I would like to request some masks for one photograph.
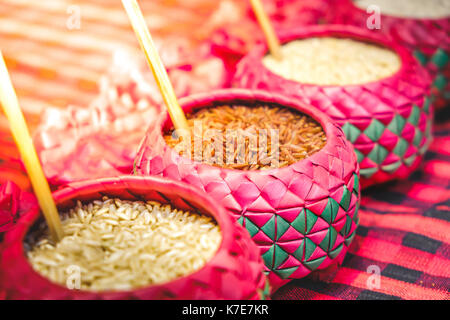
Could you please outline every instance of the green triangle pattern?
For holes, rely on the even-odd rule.
[[[280,278],[285,279],[289,278],[290,275],[295,272],[298,268],[299,267],[290,267],[292,268],[279,269],[275,269],[274,271]]]
[[[415,50],[413,53],[416,58],[420,63],[423,66],[427,64],[428,60],[428,59],[425,54],[424,54],[419,50]]]
[[[289,254],[284,251],[283,249],[276,244],[272,247],[274,247],[274,263],[273,268],[275,269],[279,267],[282,263],[284,263],[287,258],[288,258]]]
[[[342,236],[346,237],[350,231],[351,230],[352,220],[348,215],[346,218],[345,226],[344,224],[344,226],[340,232]]]
[[[311,270],[313,271],[319,267],[325,259],[327,257],[325,256],[314,260],[309,261],[305,261],[304,264],[306,266]]]
[[[327,203],[323,211],[319,216],[308,209],[303,208],[291,224],[281,216],[275,215],[260,228],[247,217],[241,217],[238,219],[239,223],[243,224],[252,236],[256,235],[260,230],[268,236],[273,235],[278,241],[291,226],[302,234],[306,235],[310,233],[319,218],[319,217],[330,224],[325,236],[319,244],[316,244],[306,236],[301,242],[299,246],[291,255],[309,269],[314,270],[318,268],[326,258],[326,256],[316,259],[308,261],[319,246],[331,258],[336,258],[343,250],[345,244],[341,244],[333,250],[336,243],[339,233],[345,238],[348,236],[348,239],[344,240],[346,244],[349,243],[354,235],[349,235],[353,222],[358,220],[357,214],[360,203],[356,203],[353,221],[349,216],[346,216],[345,224],[341,231],[339,232],[331,225],[336,218],[340,207],[347,211],[350,206],[352,195],[358,196],[359,190],[359,176],[354,172],[354,183],[352,192],[345,186],[339,203],[331,197],[328,197]],[[275,243],[261,256],[267,268],[283,279],[288,279],[299,267],[279,268],[286,262],[290,254],[283,249],[279,244]]]
[[[359,163],[363,161],[364,157],[364,156],[359,150],[355,148],[354,150],[357,157],[357,160]]]
[[[415,155],[413,155],[408,158],[404,159],[405,164],[409,166],[411,166],[414,161],[416,160],[417,156],[418,155],[413,154]]]
[[[272,216],[269,221],[265,223],[263,227],[261,227],[261,229],[264,233],[266,235],[271,239],[274,240],[275,234],[275,216]]]
[[[413,142],[413,146],[414,145],[417,147],[419,147],[421,142],[422,142],[422,139],[423,135],[421,131],[417,128],[416,127],[415,134]]]
[[[355,194],[356,195],[358,195],[360,185],[359,184],[359,178],[357,174],[355,173],[352,175],[354,176],[354,180],[353,191]]]
[[[336,200],[332,199],[334,198],[329,197],[328,200],[327,204],[323,211],[320,217],[330,224],[333,222],[337,214],[339,209],[339,205]]]
[[[408,148],[409,144],[405,139],[401,138],[400,137],[393,151],[393,153],[399,156],[399,157],[403,157],[403,156]]]
[[[345,185],[344,184],[343,189],[344,189],[342,198],[340,204],[340,205],[345,211],[349,211],[348,210],[350,204],[351,198],[351,193]],[[334,222],[334,217],[333,220]]]
[[[439,48],[431,58],[431,62],[440,69],[443,69],[448,63],[450,59],[449,57],[444,50],[440,49]]]
[[[423,109],[424,112],[427,113],[429,112],[429,110],[431,103],[431,99],[428,97],[426,97],[424,102]]]
[[[377,164],[380,164],[385,160],[389,153],[385,148],[378,144],[375,144],[374,148],[372,150],[368,155],[369,160],[370,159]]]
[[[409,117],[407,121],[416,127],[418,124],[420,117],[420,110],[418,106],[417,105],[413,105],[413,107]]]
[[[406,121],[403,117],[398,114],[394,116],[394,117],[387,127],[391,132],[399,136],[401,136],[401,134],[403,130],[406,123]]]
[[[264,262],[266,266],[270,269],[272,269],[274,258],[274,246],[271,246],[268,251],[265,252],[262,256]]]
[[[427,123],[425,132],[421,131],[418,126],[422,112],[428,114],[432,100],[431,97],[425,97],[422,108],[416,105],[413,106],[410,114],[406,118],[397,113],[392,119],[390,123],[386,126],[377,119],[373,119],[368,127],[364,130],[364,134],[375,144],[370,152],[366,155],[359,150],[355,148],[355,153],[359,163],[363,162],[366,157],[379,166],[360,169],[360,175],[367,179],[373,176],[379,169],[390,174],[394,174],[401,167],[402,163],[408,164],[403,158],[411,143],[407,141],[401,136],[407,122],[414,126],[416,131],[412,144],[419,148],[424,133],[427,138],[431,137],[431,126]],[[399,139],[393,150],[389,149],[380,144],[376,143],[382,137],[385,130],[388,130],[399,137]],[[353,143],[361,136],[361,130],[347,121],[342,127],[347,138]],[[381,166],[388,156],[391,151],[400,158],[394,163]],[[424,146],[419,149],[425,152],[427,148]]]
[[[336,241],[337,237],[337,232],[335,228],[331,226],[330,226],[324,239],[323,239],[319,245],[320,248],[326,252],[330,251],[333,247]]]
[[[379,170],[376,166],[375,168],[368,168],[360,169],[360,175],[366,178],[369,178]]]
[[[382,166],[382,170],[386,172],[391,173],[395,172],[401,165],[403,163],[400,161],[398,161],[391,164]]]
[[[326,252],[328,251],[330,239],[330,230],[328,230],[326,235],[319,245],[320,248]]]
[[[439,91],[443,91],[446,86],[447,82],[447,81],[444,75],[440,74],[438,75],[437,75],[433,82],[433,86],[437,88]]]
[[[329,256],[333,259],[335,259],[339,254],[342,250],[343,248],[343,244],[340,245],[335,249],[333,251],[329,252]]]
[[[302,209],[300,213],[291,224],[291,226],[299,232],[304,235],[306,234],[306,224],[305,209]]]
[[[245,227],[251,236],[252,237],[257,233],[259,232],[259,228],[250,220],[247,218],[245,218]]]
[[[310,230],[311,231],[315,224],[318,218],[314,213],[307,209],[306,210],[306,234],[309,234]]]
[[[313,241],[308,238],[304,238],[304,241],[303,241],[305,248],[304,252],[305,250],[304,260],[308,260],[311,256],[315,250],[316,249],[316,245]]]
[[[438,71],[447,69],[450,61],[450,57],[446,51],[446,50],[439,48],[430,56],[419,50],[414,50],[414,55],[422,65],[426,66],[429,63],[433,64]],[[445,89],[448,81],[448,79],[444,71],[444,74],[439,72],[433,81],[433,87],[444,94],[444,99],[446,93]],[[424,109],[425,112],[429,112],[427,104]]]
[[[290,225],[289,223],[280,216],[277,216],[276,220],[277,224],[277,240],[287,231]]]
[[[366,128],[364,132],[367,137],[368,137],[374,142],[378,141],[379,139],[382,135],[385,129],[385,127],[379,120],[375,119],[373,119],[370,125]]]
[[[344,240],[344,241],[347,247],[348,246],[351,244],[351,243],[356,233],[356,231],[354,231],[349,237]]]
[[[353,143],[357,140],[361,133],[361,131],[355,126],[348,122],[346,122],[342,127],[343,130],[348,140]]]
[[[300,245],[297,249],[293,254],[293,255],[297,260],[301,261],[303,260],[303,256],[306,240],[310,240],[306,238],[304,238]]]

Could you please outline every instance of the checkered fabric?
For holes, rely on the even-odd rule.
[[[450,185],[450,120],[445,113],[436,114],[436,119],[447,122],[434,128],[435,139],[426,154],[422,169],[415,172],[406,180],[393,184],[363,191],[361,205],[359,212],[360,224],[343,265],[338,269],[323,270],[304,279],[295,281],[278,291],[272,298],[279,299],[381,299],[389,298],[418,299],[449,299],[450,283]],[[39,121],[40,114],[50,106],[65,108],[70,104],[87,106],[97,94],[97,82],[110,63],[111,51],[120,46],[139,55],[139,48],[119,1],[101,0],[77,0],[81,13],[81,29],[67,30],[68,7],[75,1],[64,0],[29,1],[25,0],[2,0],[0,4],[0,46],[4,54],[29,125],[34,129]],[[153,34],[159,40],[172,41],[175,33],[193,46],[208,38],[211,31],[205,25],[231,23],[228,19],[237,19],[233,24],[240,24],[243,18],[233,11],[224,18],[213,14],[225,1],[239,8],[244,2],[240,0],[212,1],[151,0],[140,0],[140,4],[149,20]],[[30,190],[30,184],[23,169],[4,117],[0,115],[0,185],[9,180],[14,181],[22,190]],[[369,278],[379,269],[379,289],[375,278]],[[228,5],[224,5],[221,12],[227,12]],[[374,287],[366,285],[368,280]]]

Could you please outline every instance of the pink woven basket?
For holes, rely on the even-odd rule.
[[[381,15],[381,20],[380,29],[373,29],[372,32],[390,36],[397,42],[410,50],[423,66],[425,66],[432,76],[433,82],[432,92],[436,100],[434,104],[436,108],[441,108],[448,104],[450,96],[450,17],[435,19],[404,18],[387,15]],[[340,23],[351,24],[359,27],[366,28],[367,20],[371,15],[364,10],[354,5],[351,0],[337,0],[332,3],[330,21],[333,23]]]
[[[252,242],[246,231],[235,223],[221,206],[211,201],[209,197],[185,184],[154,177],[118,177],[75,183],[58,191],[53,194],[59,210],[66,210],[76,205],[76,200],[87,201],[98,199],[105,195],[128,200],[154,200],[163,203],[169,203],[182,210],[194,210],[213,217],[221,228],[222,242],[214,257],[201,269],[189,275],[164,284],[150,286],[130,291],[92,292],[68,289],[50,281],[34,271],[26,257],[23,243],[27,234],[39,220],[40,216],[37,207],[21,216],[14,228],[5,234],[0,253],[0,292],[8,299],[257,299],[264,298],[269,292],[263,272],[263,263],[258,253],[258,249]]]
[[[358,223],[359,189],[359,171],[355,154],[351,145],[346,139],[341,129],[324,114],[315,108],[305,105],[294,99],[262,91],[254,91],[239,89],[229,89],[184,98],[179,102],[186,113],[196,109],[221,105],[276,105],[295,109],[310,116],[319,122],[326,133],[327,141],[325,147],[308,158],[286,167],[259,171],[246,171],[221,168],[183,158],[166,144],[162,135],[163,125],[150,128],[142,143],[135,162],[135,173],[146,175],[158,175],[186,182],[206,192],[214,199],[221,204],[246,228],[261,251],[271,285],[275,289],[292,279],[302,278],[317,269],[324,269],[332,263],[341,262],[353,238]],[[171,124],[168,120],[164,128],[169,128]]]
[[[376,43],[394,50],[401,57],[402,68],[392,76],[379,81],[358,85],[333,86],[333,85],[324,86],[301,83],[283,78],[269,71],[261,62],[268,48],[264,44],[257,47],[239,63],[234,82],[235,86],[253,89],[263,89],[273,92],[277,92],[301,99],[326,113],[342,127],[347,137],[354,145],[361,171],[361,186],[363,187],[399,178],[405,178],[417,168],[431,140],[432,108],[430,93],[430,79],[428,74],[406,50],[376,34],[351,26],[329,25],[308,27],[288,31],[280,35],[282,44],[297,39],[328,36],[349,38]]]

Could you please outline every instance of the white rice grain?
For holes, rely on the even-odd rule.
[[[400,59],[396,53],[388,49],[376,45],[350,39],[325,37],[319,37],[292,41],[281,47],[282,59],[278,60],[269,54],[263,58],[263,64],[272,72],[284,78],[303,83],[321,85],[347,85],[367,83],[391,76],[400,69],[401,63]]]
[[[166,282],[191,273],[203,267],[207,261],[211,259],[219,247],[222,237],[218,226],[212,218],[194,213],[175,210],[170,206],[152,202],[128,201],[104,198],[85,205],[80,203],[68,212],[62,214],[65,237],[55,245],[49,240],[47,232],[37,231],[30,235],[28,245],[32,248],[28,252],[28,258],[34,269],[52,281],[64,285],[70,275],[71,266],[77,266],[80,271],[81,289],[94,291],[115,290],[128,290],[154,284]]]
[[[425,18],[434,19],[450,17],[450,0],[354,0],[356,6],[365,10],[372,5],[378,6],[381,10],[381,14],[407,18]]]

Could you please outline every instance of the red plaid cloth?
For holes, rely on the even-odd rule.
[[[275,294],[273,299],[450,299],[450,120],[444,110],[436,118],[444,122],[435,128],[435,139],[428,153],[422,170],[418,171],[407,180],[363,191],[360,215],[361,224],[343,266],[314,274],[307,278],[290,283]],[[97,93],[96,83],[109,64],[112,49],[117,43],[139,54],[138,46],[120,3],[103,0],[79,0],[76,4],[81,8],[83,24],[81,30],[66,30],[65,24],[68,17],[67,6],[59,1],[39,1],[15,0],[0,2],[0,12],[5,13],[4,23],[0,25],[0,43],[29,124],[33,129],[38,122],[39,114],[49,106],[58,106],[62,108],[69,104],[87,105]],[[164,6],[166,0],[139,1],[152,22],[156,14],[161,20],[151,29],[164,39],[173,34],[192,38],[193,45],[209,37],[211,30],[204,30],[205,20],[198,16],[208,17],[208,25],[213,26],[234,22],[241,24],[241,16],[226,13],[242,7],[244,2],[236,0],[216,2],[206,1],[195,1],[194,5],[187,1],[175,0]],[[12,180],[23,190],[29,190],[30,184],[24,172],[4,117],[0,115],[0,185]],[[221,14],[210,14],[216,10]]]
[[[360,225],[357,230],[357,234],[342,265],[338,268],[331,269],[291,283],[281,289],[274,295],[273,299],[450,299],[450,129],[449,112],[444,110],[435,117],[445,122],[435,126],[434,141],[426,155],[426,160],[421,170],[416,171],[408,180],[363,190],[360,214]]]

